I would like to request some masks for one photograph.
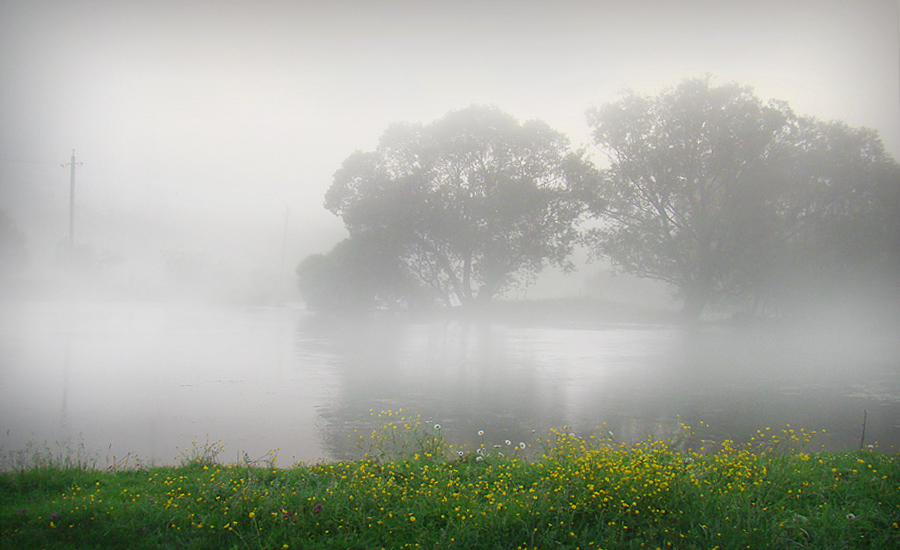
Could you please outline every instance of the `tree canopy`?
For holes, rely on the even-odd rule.
[[[795,115],[784,102],[762,103],[749,88],[733,84],[713,86],[709,77],[689,80],[652,98],[630,93],[621,100],[587,112],[595,142],[609,156],[610,166],[604,173],[599,195],[605,202],[604,223],[587,235],[593,250],[627,272],[672,283],[684,294],[686,314],[695,318],[711,300],[731,295],[753,296],[757,300],[774,296],[775,282],[787,272],[798,273],[813,266],[834,268],[873,261],[896,241],[897,192],[900,187],[897,165],[885,152],[875,132]]]
[[[353,242],[365,242],[397,261],[404,276],[415,286],[420,297],[423,290],[435,299],[449,306],[487,301],[508,289],[530,283],[547,264],[569,267],[568,258],[579,235],[579,224],[597,182],[597,173],[580,153],[570,152],[567,137],[539,121],[520,122],[496,108],[475,106],[452,112],[430,124],[395,124],[386,130],[374,152],[353,152],[336,173],[325,199],[325,207],[341,217]]]
[[[885,150],[877,132],[866,128],[853,128],[840,121],[824,122],[809,116],[795,120],[788,146],[783,153],[778,170],[780,194],[771,200],[775,206],[768,215],[767,238],[760,240],[752,253],[745,256],[742,271],[756,297],[782,303],[806,299],[817,293],[839,291],[846,298],[852,298],[854,293],[878,291],[886,284],[896,287],[900,279],[900,167]]]
[[[414,289],[404,273],[397,257],[389,248],[385,249],[383,242],[361,236],[354,239],[344,239],[326,254],[313,254],[304,259],[296,268],[301,292],[309,308],[317,310],[344,311],[391,307],[408,304],[416,300]]]

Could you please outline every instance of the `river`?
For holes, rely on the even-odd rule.
[[[900,344],[894,332],[845,327],[827,330],[777,327],[745,329],[730,326],[612,325],[535,326],[455,320],[406,322],[386,316],[352,320],[323,319],[296,307],[256,308],[188,304],[15,302],[0,304],[0,451],[8,453],[32,444],[56,449],[82,447],[104,464],[132,456],[151,464],[175,464],[191,445],[222,441],[226,448],[219,459],[261,458],[275,450],[281,465],[352,457],[359,453],[358,438],[383,422],[376,414],[385,409],[419,417],[420,422],[439,424],[449,441],[470,446],[524,441],[533,446],[553,428],[629,442],[648,436],[671,437],[683,422],[699,430],[694,441],[748,440],[758,430],[792,428],[820,431],[812,449],[849,450],[859,447],[865,414],[865,443],[893,453],[900,447]]]

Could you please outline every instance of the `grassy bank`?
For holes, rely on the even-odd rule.
[[[749,447],[734,448],[728,441],[702,451],[678,450],[677,441],[625,445],[606,439],[554,432],[544,440],[459,450],[444,441],[441,427],[395,416],[361,443],[360,460],[279,468],[274,458],[265,463],[219,464],[219,444],[200,445],[177,467],[134,467],[97,470],[47,457],[0,474],[0,548],[251,548],[255,549],[480,548],[900,548],[900,461],[897,456],[868,451],[845,453],[805,453],[800,448],[809,437],[789,429],[775,437],[764,429]]]

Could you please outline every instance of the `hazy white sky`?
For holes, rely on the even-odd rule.
[[[340,163],[356,149],[370,150],[390,122],[434,120],[452,109],[489,102],[521,119],[539,118],[569,135],[574,145],[587,144],[586,108],[615,100],[625,87],[652,95],[689,77],[710,73],[720,82],[733,81],[754,87],[761,99],[785,99],[797,112],[878,129],[890,153],[900,158],[900,3],[896,0],[801,0],[511,1],[489,2],[429,1],[76,1],[4,0],[0,5],[0,204],[26,233],[36,262],[68,235],[68,171],[60,167],[75,149],[82,166],[77,173],[76,240],[126,255],[150,258],[175,250],[239,268],[278,269],[286,207],[290,208],[286,271],[309,253],[326,250],[344,235],[340,221],[322,208],[323,195]]]

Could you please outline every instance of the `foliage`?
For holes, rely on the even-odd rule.
[[[776,207],[770,216],[768,235],[743,259],[742,272],[750,281],[750,288],[758,298],[782,302],[809,301],[810,295],[837,288],[843,294],[852,294],[879,284],[900,282],[900,165],[886,153],[876,132],[865,128],[852,128],[841,122],[824,122],[809,118],[797,120],[781,174],[784,182]]]
[[[410,283],[389,243],[382,242],[367,235],[361,235],[356,238],[342,240],[327,254],[313,254],[304,259],[296,268],[300,289],[308,308],[315,310],[340,310],[369,309],[379,307],[407,306],[417,302],[416,286]]]
[[[385,132],[374,152],[356,152],[343,163],[326,195],[325,206],[344,220],[352,242],[364,239],[370,246],[399,261],[405,274],[445,305],[469,304],[478,301],[488,301],[506,289],[529,283],[548,263],[568,267],[567,259],[578,236],[577,223],[586,209],[596,175],[581,155],[568,152],[568,139],[539,121],[520,122],[492,107],[472,107],[449,113],[431,124],[395,124]]]
[[[679,450],[675,445],[649,439],[631,446],[608,439],[553,431],[548,439],[528,446],[532,459],[510,452],[505,456],[480,448],[460,455],[443,440],[441,427],[393,413],[383,414],[389,422],[373,434],[372,446],[388,454],[344,462],[297,465],[289,469],[198,461],[176,468],[162,467],[111,472],[60,468],[48,473],[53,482],[41,485],[27,484],[28,472],[0,473],[0,541],[4,548],[85,548],[89,547],[170,548],[558,548],[786,548],[893,548],[900,543],[900,463],[897,456],[873,452],[809,453],[802,450],[811,435],[788,428],[776,437],[763,429],[747,447],[725,441],[704,451]]]
[[[731,84],[713,86],[709,78],[688,80],[652,99],[631,93],[618,102],[588,112],[596,143],[609,155],[611,163],[599,193],[606,202],[605,223],[587,237],[594,251],[630,273],[665,281],[677,287],[685,297],[685,314],[697,317],[708,302],[724,296],[750,296],[758,302],[783,300],[781,283],[789,273],[798,280],[813,272],[844,276],[848,266],[896,263],[896,259],[879,258],[898,241],[900,174],[896,163],[885,152],[876,132],[796,116],[783,102],[762,103],[749,88]]]

